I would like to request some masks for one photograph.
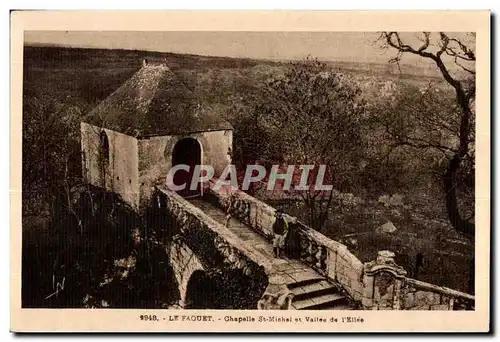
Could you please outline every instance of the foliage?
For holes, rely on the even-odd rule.
[[[326,165],[325,184],[332,184],[339,189],[345,189],[354,186],[362,156],[364,140],[363,125],[366,115],[365,103],[360,97],[361,91],[355,81],[346,75],[335,73],[324,63],[308,57],[305,61],[291,62],[284,75],[270,79],[266,84],[264,101],[256,108],[264,131],[267,132],[267,140],[268,148],[264,150],[268,154],[261,157],[272,164],[293,165],[314,165],[315,169],[310,174],[308,186],[309,190],[299,192],[309,210],[309,223],[319,229],[326,219],[327,208],[332,199],[332,191],[319,191],[314,188],[318,174],[318,165]],[[300,182],[300,173],[294,175],[294,186]]]
[[[23,156],[22,161],[23,213],[28,214],[49,211],[47,205],[51,206],[56,202],[66,206],[71,206],[71,189],[81,183],[81,167],[79,126],[82,113],[78,107],[59,102],[48,96],[25,96],[23,100],[23,137],[22,148]]]
[[[171,303],[176,299],[174,291],[165,291],[165,289],[176,289],[164,248],[157,241],[152,227],[144,227],[142,218],[115,195],[94,189],[78,195],[73,207],[81,221],[81,229],[74,215],[70,213],[61,215],[67,219],[51,223],[46,231],[26,231],[23,235],[23,270],[22,275],[23,307],[59,307],[63,308],[94,307],[103,307],[124,308],[155,307],[160,308]]]

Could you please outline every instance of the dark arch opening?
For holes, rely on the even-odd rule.
[[[186,290],[186,303],[188,309],[212,309],[216,308],[215,303],[216,299],[215,284],[209,276],[203,271],[197,269],[191,276],[188,282]]]
[[[191,190],[190,187],[194,172],[195,166],[201,164],[201,147],[198,141],[192,138],[185,138],[178,141],[174,147],[172,155],[172,167],[180,164],[189,165],[189,171],[179,170],[174,174],[173,181],[175,185],[179,185],[186,184],[186,188],[177,192],[184,197],[193,197],[201,194],[201,187],[199,183],[195,189]]]
[[[109,162],[109,139],[105,131],[102,131],[100,135],[100,143],[101,153],[102,151],[101,157],[103,161]]]
[[[109,139],[105,131],[104,130],[100,132],[99,159],[99,164],[101,175],[102,186],[105,187],[106,183],[106,173],[109,163],[110,158],[110,154]]]

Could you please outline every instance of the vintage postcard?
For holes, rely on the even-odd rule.
[[[332,11],[205,12],[159,11],[13,11],[11,15],[11,331],[17,332],[488,332],[490,325],[490,17],[489,11],[338,12]]]

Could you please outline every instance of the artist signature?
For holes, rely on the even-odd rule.
[[[45,299],[49,299],[50,298],[64,290],[65,282],[65,277],[62,278],[62,282],[58,282],[56,283],[55,279],[55,275],[53,275],[52,280],[53,288],[54,292],[46,297],[45,298]]]

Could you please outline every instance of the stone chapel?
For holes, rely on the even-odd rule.
[[[232,148],[232,126],[209,108],[201,104],[194,94],[176,76],[165,63],[149,63],[145,59],[141,68],[128,80],[87,115],[81,124],[82,155],[83,173],[85,179],[89,183],[120,195],[125,202],[137,209],[148,207],[153,186],[166,182],[167,173],[172,166],[179,164],[195,165],[199,164],[212,165],[216,175],[221,173],[229,161],[228,155]],[[180,185],[193,175],[183,171],[177,171],[173,182]],[[188,189],[181,194],[185,197],[201,195],[202,188],[192,192]]]

